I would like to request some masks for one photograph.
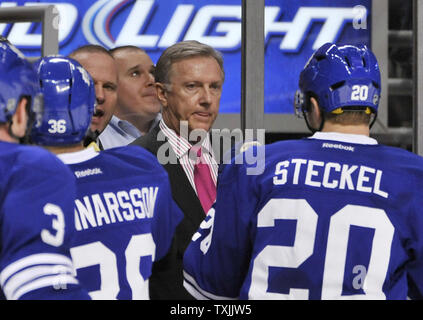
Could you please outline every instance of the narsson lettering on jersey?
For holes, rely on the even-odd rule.
[[[157,198],[159,187],[143,187],[141,188],[133,188],[128,191],[122,190],[115,192],[107,192],[87,195],[80,199],[75,199],[75,228],[79,231],[83,229],[93,228],[108,224],[130,221],[137,219],[139,220],[153,217],[155,205]]]

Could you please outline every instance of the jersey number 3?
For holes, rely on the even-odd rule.
[[[354,205],[347,205],[331,216],[324,265],[321,299],[385,299],[382,287],[386,277],[390,258],[391,247],[394,234],[394,228],[384,210],[370,207]],[[258,228],[265,227],[274,227],[275,220],[280,219],[297,220],[294,246],[267,245],[256,257],[254,261],[249,297],[265,299],[308,299],[309,289],[291,288],[288,294],[284,294],[267,292],[268,274],[268,267],[274,267],[297,268],[313,254],[318,215],[305,199],[271,199],[259,213],[257,219]],[[349,237],[349,230],[351,225],[374,229],[374,236],[368,269],[363,288],[364,294],[352,296],[342,296],[342,292]]]

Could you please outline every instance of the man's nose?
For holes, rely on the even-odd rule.
[[[155,78],[153,74],[152,73],[148,73],[147,76],[146,86],[148,87],[153,86],[155,82]]]
[[[102,86],[103,85],[96,85],[95,90],[97,103],[100,104],[104,103],[105,99],[104,90]]]
[[[201,90],[201,95],[200,102],[202,105],[206,105],[208,106],[211,104],[212,100],[212,94],[211,89],[207,86],[203,86]]]

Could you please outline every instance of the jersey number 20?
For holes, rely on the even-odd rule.
[[[389,264],[391,248],[394,232],[394,228],[384,210],[370,207],[354,205],[347,205],[331,216],[324,265],[324,269],[321,298],[326,299],[385,299],[382,287],[385,280]],[[256,257],[254,261],[249,297],[265,299],[308,299],[309,289],[291,288],[288,294],[284,294],[267,292],[268,276],[268,267],[274,267],[297,268],[313,254],[318,215],[305,199],[271,199],[259,213],[257,219],[258,228],[265,227],[273,227],[276,219],[288,219],[297,221],[294,246],[267,245]],[[374,229],[374,235],[370,259],[366,276],[363,287],[364,295],[342,296],[342,292],[349,237],[349,230],[351,225]]]

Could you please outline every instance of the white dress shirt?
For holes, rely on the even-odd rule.
[[[196,164],[196,160],[189,157],[189,152],[193,145],[184,137],[179,135],[172,129],[171,129],[161,120],[159,124],[161,130],[166,137],[172,149],[173,150],[194,190],[197,192],[195,185],[194,178],[194,165]],[[214,153],[211,147],[210,138],[209,132],[203,140],[201,144],[202,154],[205,163],[209,165],[211,176],[215,185],[216,185],[218,170],[218,165],[215,158]]]

